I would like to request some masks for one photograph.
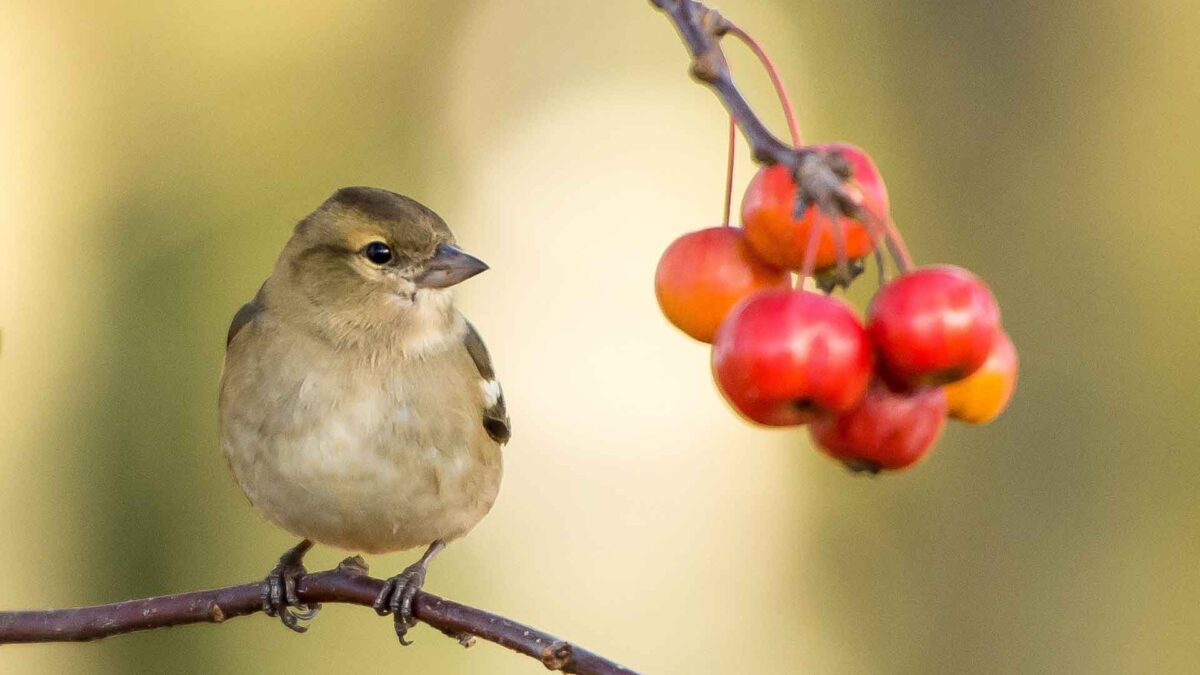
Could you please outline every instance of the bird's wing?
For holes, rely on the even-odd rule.
[[[486,347],[474,326],[467,322],[467,329],[463,339],[463,343],[475,364],[482,379],[481,386],[483,390],[486,408],[483,412],[483,425],[492,439],[498,443],[505,444],[510,439],[511,429],[502,389],[497,379]]]
[[[262,293],[261,287],[254,299],[242,306],[235,314],[227,333],[227,347],[242,328],[255,318],[262,311],[263,306],[260,300]]]

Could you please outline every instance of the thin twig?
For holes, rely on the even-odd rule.
[[[785,143],[770,132],[734,84],[725,56],[717,41],[731,26],[717,11],[692,0],[651,0],[654,5],[667,14],[674,24],[692,57],[691,73],[694,78],[710,86],[717,94],[744,134],[756,161],[766,164],[780,163],[797,168],[803,155],[811,153]]]
[[[827,208],[833,207],[849,217],[857,216],[860,202],[842,188],[846,178],[838,174],[828,163],[824,154],[810,147],[795,147],[774,135],[754,111],[735,84],[726,58],[719,44],[720,38],[736,28],[717,11],[693,0],[650,0],[652,4],[669,17],[691,55],[690,73],[696,80],[709,86],[716,94],[746,138],[754,160],[764,165],[781,164],[790,167],[799,191],[800,203],[814,203]]]
[[[262,582],[88,607],[32,611],[0,612],[0,644],[46,642],[90,641],[129,632],[196,623],[220,623],[231,618],[253,614],[262,610]],[[634,672],[590,651],[554,636],[489,612],[453,602],[423,591],[417,593],[413,606],[413,616],[443,632],[459,636],[476,636],[538,660],[548,669],[583,675],[628,675]],[[301,577],[296,588],[303,603],[343,603],[371,606],[386,582],[342,567]]]
[[[727,158],[723,215],[722,226],[729,227],[731,223],[731,211],[736,149],[736,123],[732,115],[729,119],[729,127],[727,149]]]
[[[777,67],[769,55],[759,42],[745,31],[735,25],[730,25],[727,32],[742,41],[756,56],[767,72],[782,107],[789,130],[790,138],[793,146],[798,147],[803,145],[803,138],[799,128],[793,104]]]

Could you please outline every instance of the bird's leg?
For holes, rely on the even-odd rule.
[[[284,553],[267,577],[261,594],[263,611],[269,616],[278,616],[286,627],[298,633],[306,632],[308,628],[299,623],[314,618],[320,609],[320,604],[307,605],[300,602],[296,589],[298,578],[308,573],[302,563],[303,557],[313,545],[312,541],[305,539]]]
[[[441,539],[431,544],[422,557],[399,574],[388,579],[374,604],[374,608],[381,617],[390,613],[394,615],[395,630],[402,645],[412,644],[405,637],[409,628],[415,625],[416,621],[412,614],[413,599],[424,583],[428,564],[446,545]]]

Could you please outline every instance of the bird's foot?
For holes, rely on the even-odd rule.
[[[382,616],[393,614],[396,634],[401,644],[407,646],[412,643],[406,639],[407,631],[417,623],[412,614],[412,603],[416,593],[423,586],[427,567],[425,561],[418,561],[399,574],[387,580],[374,605],[376,612]]]
[[[300,624],[314,618],[320,610],[320,604],[302,604],[296,591],[298,578],[308,573],[302,563],[303,556],[312,546],[312,541],[304,540],[281,556],[278,563],[266,577],[261,595],[263,611],[269,616],[278,617],[287,628],[298,633],[306,632],[308,627]]]
[[[423,586],[429,562],[445,545],[439,540],[431,545],[422,558],[397,575],[388,579],[373,605],[375,610],[380,616],[393,615],[396,634],[401,644],[405,646],[412,644],[406,637],[408,630],[417,623],[412,613],[413,603],[416,594]]]

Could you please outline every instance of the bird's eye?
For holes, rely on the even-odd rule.
[[[366,245],[361,253],[371,262],[377,265],[384,265],[392,261],[393,257],[392,251],[386,243],[378,241],[374,241]]]

